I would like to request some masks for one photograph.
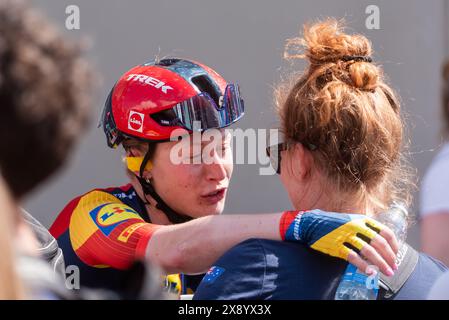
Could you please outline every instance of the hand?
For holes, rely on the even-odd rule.
[[[284,213],[281,223],[281,231],[285,240],[301,242],[306,244],[313,249],[332,256],[346,260],[366,272],[370,264],[378,267],[381,272],[388,276],[392,276],[397,268],[395,261],[396,255],[399,247],[398,242],[392,231],[387,227],[364,215],[326,212],[319,210],[313,210],[304,212],[293,211]]]

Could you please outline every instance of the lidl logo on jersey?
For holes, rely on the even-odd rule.
[[[107,203],[94,208],[89,214],[95,223],[104,235],[109,236],[116,226],[125,221],[131,219],[140,219],[140,218],[136,211],[127,206],[123,204],[111,203]]]

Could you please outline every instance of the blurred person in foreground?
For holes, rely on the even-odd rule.
[[[79,297],[80,292],[66,290],[64,283],[64,264],[62,254],[55,240],[45,228],[27,212],[19,207],[24,199],[65,164],[73,147],[87,127],[93,81],[93,75],[87,63],[81,56],[81,46],[65,39],[41,14],[22,1],[5,0],[0,2],[0,103],[1,107],[0,126],[0,151],[0,168],[5,184],[11,195],[12,209],[1,213],[5,216],[1,223],[2,227],[11,224],[13,256],[7,257],[8,250],[2,251],[2,266],[15,269],[15,273],[22,279],[24,289],[21,294],[8,288],[15,286],[13,277],[7,282],[0,281],[1,290],[12,292],[1,297],[14,298],[20,297],[42,299],[74,298]],[[139,276],[145,273],[143,266],[134,268]],[[112,294],[88,296],[93,298],[104,296],[120,298]],[[135,288],[143,286],[145,282],[141,279]],[[156,290],[151,297],[159,297]],[[130,274],[128,279],[133,279],[136,274]],[[2,232],[2,238],[9,234]],[[137,283],[130,280],[129,285]],[[138,298],[137,294],[129,297]],[[2,200],[2,206],[7,204]],[[8,276],[6,271],[2,276]]]
[[[8,300],[24,298],[22,284],[17,274],[17,271],[14,264],[15,259],[14,242],[14,237],[16,236],[17,226],[15,208],[12,203],[12,200],[0,174],[0,203],[2,208],[0,211],[0,251],[2,255],[0,262],[0,300],[8,299]]]

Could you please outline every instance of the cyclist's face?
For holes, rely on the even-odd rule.
[[[222,130],[216,130],[212,138],[209,134],[198,135],[196,140],[191,136],[179,142],[169,142],[159,144],[153,158],[153,168],[151,172],[152,183],[158,193],[172,209],[178,212],[195,218],[203,216],[219,214],[223,211],[229,183],[233,169],[232,151],[230,146],[231,137]]]

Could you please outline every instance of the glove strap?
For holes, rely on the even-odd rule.
[[[285,211],[282,215],[280,220],[280,224],[279,228],[281,237],[283,241],[290,241],[301,242],[300,233],[300,224],[301,218],[305,211]]]

